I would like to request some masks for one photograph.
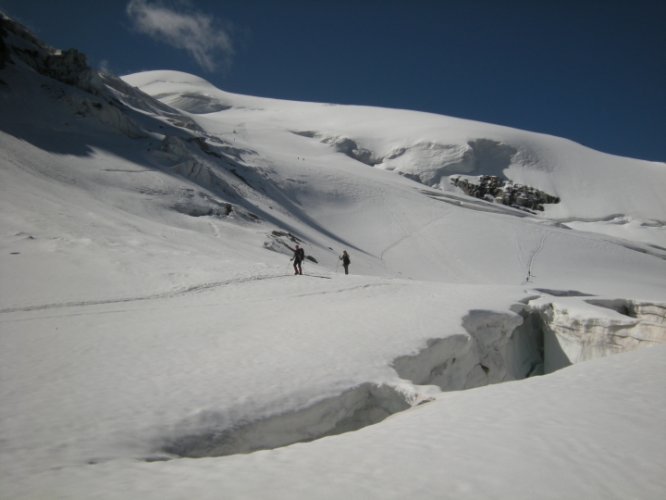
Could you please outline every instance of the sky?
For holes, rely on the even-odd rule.
[[[608,153],[666,163],[666,2],[662,0],[510,0],[107,0],[0,0],[0,10],[24,24],[51,47],[76,48],[87,54],[90,65],[120,75],[155,69],[179,70],[198,75],[225,91],[249,95],[305,101],[366,105],[417,110],[487,122],[560,136]]]

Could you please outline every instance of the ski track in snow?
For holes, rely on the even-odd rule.
[[[545,245],[545,243],[548,237],[548,232],[543,232],[537,247],[532,253],[529,259],[527,270],[527,274],[525,280],[522,284],[527,284],[533,276],[532,271],[533,271],[534,263],[537,257],[542,251]]]
[[[127,303],[154,300],[167,299],[208,290],[228,285],[248,283],[253,282],[281,278],[291,276],[286,274],[279,275],[267,275],[244,278],[240,278],[221,281],[204,283],[170,291],[141,296],[85,301],[73,301],[57,303],[42,304],[29,306],[0,309],[0,314],[5,314],[17,312],[25,312],[54,309],[82,307],[101,305]]]
[[[420,227],[414,231],[410,231],[409,233],[390,244],[382,251],[379,257],[382,262],[384,261],[384,257],[386,253],[397,247],[407,240],[412,238],[427,229],[432,225],[438,222],[442,222],[445,218],[441,216],[440,217],[436,217],[424,225]]]
[[[209,226],[211,227],[213,234],[215,238],[220,239],[222,238],[222,235],[219,229],[215,223],[211,222],[209,222]]]
[[[212,282],[208,282],[179,289],[158,293],[140,296],[84,301],[70,301],[66,302],[42,304],[20,307],[15,307],[0,309],[0,314],[8,314],[20,312],[29,312],[95,306],[99,305],[122,304],[168,299],[203,292],[230,285],[238,285],[282,278],[296,277],[292,274],[279,274],[277,275],[263,275]],[[293,294],[294,297],[300,297],[341,293],[355,290],[381,286],[395,286],[391,283],[378,283],[374,284],[368,284],[345,286],[331,290]],[[332,277],[328,276],[304,273],[303,278],[332,279]]]

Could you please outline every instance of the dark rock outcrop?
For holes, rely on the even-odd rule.
[[[559,197],[554,196],[532,187],[519,184],[515,184],[509,180],[504,180],[495,176],[483,175],[478,177],[478,183],[458,177],[451,178],[451,182],[457,187],[467,194],[474,197],[522,209],[544,211],[544,204],[555,204],[560,202]]]

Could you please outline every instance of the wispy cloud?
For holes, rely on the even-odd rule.
[[[221,67],[228,67],[234,54],[234,49],[229,29],[224,27],[221,21],[207,14],[189,9],[187,3],[180,2],[178,10],[158,1],[140,0],[130,0],[126,7],[126,11],[136,29],[140,32],[156,40],[188,52],[204,70],[211,72],[215,71]]]
[[[110,65],[109,61],[105,59],[102,59],[98,64],[98,69],[103,73],[105,73],[112,74],[113,72]]]

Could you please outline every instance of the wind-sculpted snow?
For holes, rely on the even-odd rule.
[[[505,179],[505,171],[512,163],[517,150],[510,146],[491,139],[480,138],[467,141],[466,145],[430,143],[420,143],[392,151],[383,161],[381,167],[405,175],[431,187],[444,187],[452,175],[464,174],[469,175],[494,175]]]
[[[179,93],[171,97],[169,94],[157,95],[154,98],[162,100],[170,105],[193,114],[204,114],[222,111],[231,108],[215,99],[213,99],[199,93]]]
[[[220,91],[204,80],[193,75],[177,72],[170,72],[167,79],[161,77],[158,72],[154,72],[155,78],[137,78],[130,74],[122,78],[131,85],[143,88],[159,101],[165,103],[172,109],[176,109],[195,114],[203,114],[223,111],[232,108],[229,98],[224,98],[224,93]],[[175,90],[171,84],[175,81],[179,81],[179,87]]]
[[[483,174],[504,177],[504,172],[511,164],[517,152],[515,148],[492,140],[483,138],[470,140],[465,145],[430,142],[420,142],[395,148],[389,151],[373,151],[357,140],[343,136],[326,136],[325,134],[312,131],[294,131],[296,135],[317,139],[325,144],[331,145],[336,151],[364,164],[395,172],[413,179],[430,187],[445,187],[450,176],[462,174],[470,175]]]

